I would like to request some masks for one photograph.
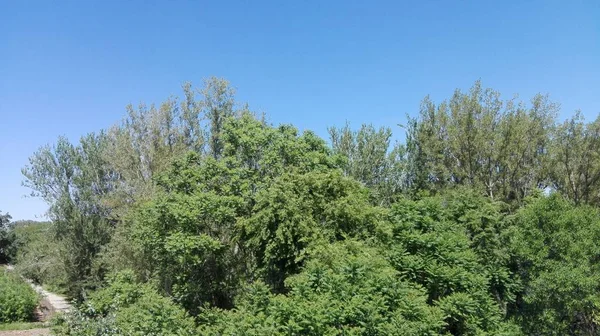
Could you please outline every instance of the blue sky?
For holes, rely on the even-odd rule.
[[[106,128],[122,118],[127,103],[156,102],[180,93],[180,85],[187,80],[200,84],[202,79],[213,75],[227,78],[238,89],[238,100],[249,103],[254,110],[266,112],[274,123],[292,123],[303,129],[311,129],[324,136],[329,125],[341,125],[347,120],[356,125],[366,122],[393,127],[418,110],[420,100],[429,93],[436,102],[450,96],[455,88],[467,89],[476,79],[510,97],[518,93],[524,100],[539,92],[547,93],[562,106],[561,119],[580,109],[589,120],[600,113],[600,1],[421,1],[412,3],[400,1],[118,1],[34,1],[0,0],[0,210],[10,212],[14,219],[27,219],[42,215],[47,207],[39,200],[22,197],[29,192],[22,187],[20,169],[39,146],[53,142],[60,134],[75,139],[88,132]]]

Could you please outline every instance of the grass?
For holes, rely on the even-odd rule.
[[[9,323],[0,323],[0,331],[19,330],[26,330],[40,328],[45,328],[50,326],[50,324],[46,322],[13,322]]]

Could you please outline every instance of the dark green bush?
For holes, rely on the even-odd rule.
[[[0,268],[0,323],[22,321],[27,321],[32,319],[34,315],[34,311],[38,303],[38,296],[34,290],[26,283],[16,275],[8,273]]]
[[[268,287],[260,282],[249,287],[236,303],[236,309],[229,311],[208,309],[199,316],[200,325],[198,334],[203,335],[404,335],[438,335],[444,327],[443,314],[438,308],[427,305],[426,294],[421,286],[402,280],[402,276],[374,249],[361,242],[347,241],[316,247],[310,253],[310,259],[303,272],[287,279],[286,284],[289,294],[271,294]]]

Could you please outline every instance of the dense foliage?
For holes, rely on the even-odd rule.
[[[22,276],[39,284],[43,284],[48,288],[56,292],[64,292],[66,285],[66,273],[64,270],[64,265],[61,261],[62,250],[58,244],[51,239],[54,225],[50,222],[17,221],[13,223],[11,231],[14,238],[13,243],[13,247],[16,251],[13,257],[16,269]]]
[[[84,306],[73,314],[60,318],[54,332],[60,335],[137,335],[141,336],[150,335],[193,335],[194,328],[194,322],[183,309],[177,306],[170,300],[160,295],[148,284],[141,286],[135,282],[135,278],[132,272],[121,272],[109,278],[107,287],[92,294]]]
[[[69,335],[194,335],[600,335],[600,283],[596,242],[600,235],[600,212],[596,208],[600,194],[599,121],[588,124],[579,116],[557,124],[558,105],[539,94],[528,104],[501,98],[499,93],[476,84],[467,93],[457,90],[450,100],[437,105],[426,97],[419,113],[406,124],[406,143],[392,142],[392,129],[363,125],[356,131],[347,126],[329,129],[331,144],[309,131],[301,132],[291,125],[273,126],[235,101],[234,92],[224,80],[212,78],[199,91],[186,83],[182,101],[172,98],[159,106],[128,107],[127,119],[110,129],[82,137],[76,145],[61,137],[56,144],[40,148],[23,171],[27,185],[50,204],[51,224],[14,227],[17,267],[26,277],[59,288],[81,302],[78,309],[66,316],[56,332]]]
[[[513,237],[515,272],[526,286],[525,290],[520,292],[515,307],[520,312],[514,315],[522,320],[524,329],[530,333],[553,335],[578,334],[591,335],[598,334],[598,314],[600,310],[600,266],[598,259],[600,248],[597,243],[600,238],[600,213],[598,209],[587,206],[575,207],[567,200],[557,195],[553,195],[547,198],[541,198],[524,207],[511,219],[516,230]]]
[[[8,214],[3,214],[0,210],[0,264],[6,263],[10,260],[14,253],[13,246],[14,237],[9,230],[8,225],[12,217]]]
[[[259,281],[245,289],[233,311],[209,310],[199,315],[201,335],[371,335],[437,335],[444,329],[443,313],[441,309],[427,305],[426,293],[422,287],[405,280],[376,249],[352,240],[331,244],[315,246],[308,253],[309,260],[301,273],[287,278],[286,283],[289,291],[286,295],[270,293],[269,287]]]
[[[39,300],[36,292],[24,281],[15,274],[8,273],[4,269],[0,268],[0,323],[23,321],[28,321],[32,319]]]

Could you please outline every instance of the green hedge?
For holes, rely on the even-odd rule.
[[[29,285],[16,275],[8,273],[5,271],[0,269],[0,323],[23,321],[28,321],[32,319],[34,315],[34,311],[39,301],[38,295]]]

